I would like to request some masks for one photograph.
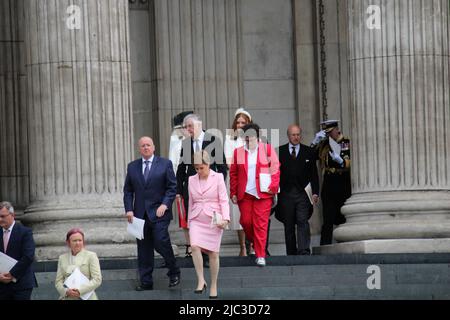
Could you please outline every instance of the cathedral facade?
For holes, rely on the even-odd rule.
[[[235,110],[244,106],[275,143],[287,143],[286,128],[295,121],[302,126],[304,143],[309,144],[323,119],[340,119],[342,131],[352,139],[352,195],[342,210],[348,221],[335,230],[337,244],[321,248],[318,252],[449,252],[450,246],[450,5],[446,0],[71,0],[1,0],[0,8],[0,199],[10,201],[16,206],[19,219],[33,228],[38,260],[54,260],[64,249],[64,233],[75,225],[84,228],[90,248],[102,257],[129,257],[135,255],[135,241],[125,233],[122,187],[127,163],[138,156],[136,142],[141,135],[154,137],[158,154],[167,157],[173,116],[184,110],[195,110],[203,119],[205,128],[217,128],[223,132],[230,127]],[[320,211],[312,220],[313,233],[320,233]],[[183,244],[175,222],[172,231],[176,243]]]

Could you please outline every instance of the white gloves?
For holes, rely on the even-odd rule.
[[[334,152],[330,151],[329,154],[333,161],[334,161],[340,165],[341,165],[345,162],[344,161],[340,156],[340,155]]]
[[[322,140],[326,138],[326,134],[324,130],[320,130],[322,131],[317,132],[313,141],[312,140],[312,145],[316,145],[320,143]]]

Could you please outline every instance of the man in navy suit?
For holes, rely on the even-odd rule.
[[[132,222],[133,216],[145,220],[144,240],[137,240],[138,252],[138,266],[140,277],[140,285],[136,286],[136,291],[153,290],[153,281],[152,274],[154,266],[154,250],[161,254],[169,270],[167,274],[170,280],[169,287],[174,287],[180,283],[180,270],[177,266],[170,240],[168,229],[172,216],[171,208],[176,194],[176,180],[171,161],[167,159],[154,155],[155,147],[151,137],[142,137],[139,141],[139,148],[142,158],[128,164],[127,173],[124,185],[124,205],[128,222]]]
[[[33,288],[37,286],[36,279],[32,267],[35,251],[35,245],[32,234],[32,230],[20,224],[15,222],[15,214],[14,209],[10,202],[0,202],[0,251],[12,258],[18,261],[9,272],[0,272],[0,300],[30,300]]]

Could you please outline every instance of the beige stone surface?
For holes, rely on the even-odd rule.
[[[24,0],[25,16],[24,20],[25,30],[28,113],[30,180],[30,204],[25,211],[22,221],[32,226],[37,246],[37,259],[56,259],[58,251],[65,249],[65,232],[74,227],[83,227],[89,235],[89,241],[99,248],[105,245],[104,253],[113,244],[126,241],[123,235],[125,224],[123,219],[122,188],[127,163],[131,160],[132,136],[133,126],[131,116],[130,63],[128,24],[128,0],[111,1],[99,6],[94,0],[80,3],[80,29],[69,29],[66,24],[66,7],[63,2]],[[127,250],[111,249],[107,255],[128,256]]]
[[[441,239],[400,239],[378,240],[369,240],[340,243],[322,246],[313,247],[313,254],[367,254],[390,253],[446,253],[450,252],[450,238],[443,238]]]
[[[450,138],[449,114],[450,88],[449,73],[450,69],[449,20],[449,7],[447,1],[435,0],[414,3],[413,7],[402,1],[387,0],[381,1],[382,23],[380,30],[367,28],[365,10],[371,1],[350,0],[349,5],[349,54],[352,109],[352,177],[353,195],[342,209],[347,218],[347,223],[340,226],[335,230],[335,240],[348,242],[375,239],[430,239],[422,243],[435,243],[442,247],[450,236],[450,146],[448,142]],[[417,250],[432,250],[431,246],[420,246]]]

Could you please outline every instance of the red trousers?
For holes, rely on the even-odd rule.
[[[272,198],[262,199],[258,199],[251,195],[246,193],[243,199],[238,202],[240,213],[240,223],[248,240],[253,243],[256,257],[266,257],[266,250],[265,252],[267,237],[268,225],[272,203]]]

